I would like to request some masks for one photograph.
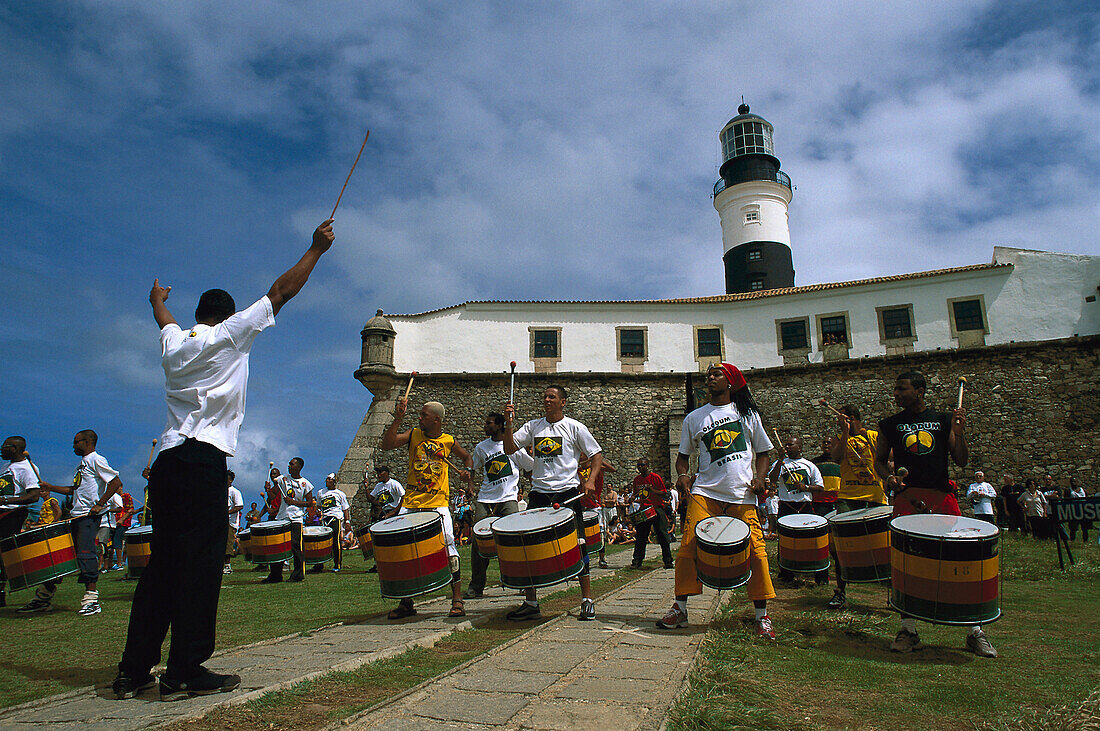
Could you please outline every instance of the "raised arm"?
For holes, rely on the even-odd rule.
[[[400,432],[400,426],[407,411],[408,403],[407,399],[403,397],[398,400],[395,407],[394,420],[383,435],[380,446],[381,449],[385,451],[395,449],[402,446],[408,445],[411,439],[411,430],[404,432]]]
[[[177,324],[175,319],[166,306],[166,302],[172,286],[164,287],[159,286],[159,279],[155,279],[150,292],[149,298],[155,320],[159,328],[163,329],[167,324]]]
[[[268,293],[268,297],[272,305],[273,313],[277,314],[283,305],[300,292],[320,258],[331,246],[334,240],[334,235],[331,225],[333,219],[328,219],[317,227],[313,234],[313,238],[311,246],[298,262],[277,279],[272,285]]]

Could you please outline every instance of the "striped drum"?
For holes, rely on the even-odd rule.
[[[304,564],[309,565],[319,565],[332,560],[334,536],[332,528],[328,526],[305,526],[302,531],[303,535],[302,555]]]
[[[892,508],[887,505],[833,514],[829,519],[832,541],[837,557],[839,577],[850,583],[875,583],[890,580],[890,562],[889,531]]]
[[[237,532],[237,538],[241,553],[245,556],[246,560],[250,560],[251,554],[250,539],[251,541],[251,529],[247,527]]]
[[[495,558],[497,554],[496,544],[493,536],[492,527],[493,523],[499,518],[495,516],[489,516],[477,522],[473,527],[473,534],[477,552],[484,558]]]
[[[514,589],[538,588],[560,583],[581,573],[584,567],[584,561],[578,540],[578,533],[574,512],[567,508],[537,508],[502,517],[492,525],[497,550],[502,586]]]
[[[890,522],[892,581],[890,605],[905,615],[936,624],[957,625],[983,624],[995,621],[1001,614],[999,600],[999,528],[980,520],[957,516],[934,514],[900,516]]]
[[[382,597],[403,599],[422,595],[448,585],[451,581],[451,573],[443,528],[442,517],[436,511],[419,511],[396,516],[375,523],[370,526]]]
[[[31,587],[78,572],[75,550],[69,520],[32,529],[0,540],[0,550],[8,582],[12,591]]]
[[[291,559],[293,555],[291,539],[290,521],[286,520],[256,522],[252,525],[250,545],[252,556],[251,561],[256,564],[272,564]]]
[[[370,532],[370,525],[359,527],[355,532],[359,546],[365,560],[370,560],[374,554],[373,541]]]
[[[594,509],[583,513],[585,540],[585,549],[588,555],[593,555],[598,554],[603,548],[603,541],[599,515]]]
[[[810,573],[828,569],[830,565],[829,551],[828,522],[825,518],[811,514],[794,514],[784,516],[778,519],[778,533],[779,537],[778,562],[780,567],[789,571]]]
[[[127,563],[127,573],[130,578],[139,578],[143,570],[149,563],[151,552],[152,526],[138,526],[125,531],[124,540]]]
[[[651,505],[645,505],[630,514],[630,519],[633,524],[637,526],[657,518],[657,509]]]
[[[696,522],[695,533],[697,552],[696,566],[699,581],[709,587],[720,590],[736,588],[748,582],[750,575],[749,553],[750,549],[750,529],[743,520],[727,516],[715,516]]]

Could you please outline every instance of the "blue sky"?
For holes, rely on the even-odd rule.
[[[9,3],[0,8],[0,227],[5,253],[0,304],[2,432],[25,435],[46,480],[63,481],[77,463],[68,446],[75,430],[91,426],[128,487],[138,487],[150,441],[164,424],[162,381],[147,294],[154,276],[174,287],[169,303],[180,320],[189,319],[201,290],[227,288],[242,306],[261,296],[276,276],[295,261],[332,205],[367,127],[372,136],[336,218],[336,244],[305,289],[254,347],[247,413],[235,467],[247,496],[255,495],[269,459],[281,465],[299,453],[313,482],[337,468],[369,403],[369,393],[351,377],[359,361],[359,329],[379,306],[392,312],[420,311],[469,299],[639,298],[711,294],[723,291],[720,226],[709,196],[719,164],[717,134],[742,97],[775,126],[775,151],[797,188],[789,214],[799,285],[989,261],[994,244],[1095,254],[1100,220],[1100,14],[1093,3],[869,2],[824,4],[670,3],[202,3],[117,1]]]

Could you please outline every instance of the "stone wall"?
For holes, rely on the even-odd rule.
[[[1022,477],[1052,473],[1063,486],[1071,474],[1092,493],[1099,486],[1095,472],[1100,469],[1100,337],[899,355],[761,369],[745,373],[769,431],[775,426],[783,435],[793,430],[804,437],[806,454],[813,455],[823,436],[835,426],[835,420],[817,401],[824,396],[832,405],[856,404],[869,425],[896,411],[891,397],[895,375],[912,368],[924,372],[929,382],[927,400],[934,408],[951,409],[957,397],[957,377],[966,376],[970,462],[965,469],[952,468],[954,478],[967,485],[975,469],[983,469],[995,485],[1006,472]],[[547,385],[561,384],[570,392],[567,414],[587,424],[619,472],[608,479],[615,488],[632,480],[634,461],[643,454],[666,480],[670,477],[686,400],[686,374],[562,373],[518,376],[516,401],[520,420],[541,416],[540,395]],[[481,438],[485,413],[501,410],[508,397],[508,374],[462,374],[418,375],[405,428],[416,426],[416,411],[425,400],[438,400],[448,408],[445,427],[469,451]],[[358,482],[364,470],[388,463],[403,483],[407,460],[404,450],[376,453],[377,442],[392,417],[393,407],[405,384],[403,379],[376,397],[340,471],[341,483]],[[352,506],[357,516],[364,515],[365,501],[358,495]],[[701,400],[702,376],[696,373],[694,383]]]

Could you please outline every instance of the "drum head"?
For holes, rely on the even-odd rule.
[[[931,538],[940,538],[954,540],[977,539],[987,539],[997,536],[1000,531],[996,526],[979,520],[958,516],[934,514],[901,516],[891,521],[891,528],[900,532]]]
[[[303,535],[308,536],[326,537],[332,533],[332,528],[328,526],[308,526],[303,528]]]
[[[492,536],[492,524],[501,518],[494,516],[489,516],[477,522],[473,527],[473,534],[487,538]]]
[[[583,518],[586,523],[591,523],[599,521],[599,514],[594,510],[587,510],[583,512]]]
[[[407,530],[425,527],[435,522],[443,522],[440,514],[434,511],[413,512],[391,517],[375,523],[369,527],[371,532],[376,534],[400,532]]]
[[[237,532],[238,537],[246,537],[244,538],[250,537],[251,533],[251,528],[246,528],[241,530]]]
[[[839,513],[830,519],[831,523],[849,523],[880,518],[887,516],[892,515],[893,510],[892,506],[885,505]]]
[[[493,531],[497,533],[526,533],[560,524],[564,521],[574,521],[574,512],[567,508],[552,508],[548,507],[527,510],[499,518],[493,525]]]
[[[736,544],[747,539],[750,532],[748,525],[742,520],[727,516],[718,516],[707,518],[698,522],[695,527],[695,532],[697,539],[703,539],[713,544],[732,545]]]
[[[139,526],[128,529],[124,533],[124,538],[128,537],[131,538],[137,538],[143,536],[147,536],[152,534],[152,526]]]
[[[272,530],[279,531],[277,530],[288,528],[290,524],[290,520],[276,520],[272,521],[264,521],[256,523],[252,526],[253,529],[266,530]]]
[[[794,514],[784,516],[778,519],[779,526],[797,530],[802,529],[816,529],[824,527],[828,524],[825,518],[811,514]]]

